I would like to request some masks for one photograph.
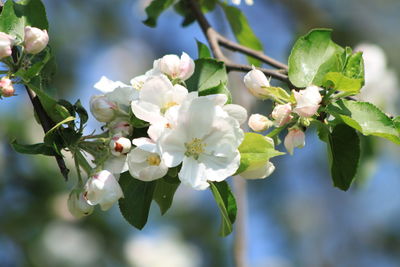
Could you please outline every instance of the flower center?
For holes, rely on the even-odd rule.
[[[144,82],[142,81],[138,81],[132,84],[132,86],[133,88],[139,91],[141,90],[144,84]]]
[[[152,155],[147,157],[147,161],[150,166],[159,166],[161,162],[161,160],[159,156],[157,155]]]
[[[206,148],[206,144],[203,143],[201,139],[197,138],[195,138],[191,141],[185,144],[186,149],[185,156],[190,157],[192,157],[197,160],[201,153],[202,154],[204,151],[205,146]]]
[[[161,113],[163,114],[170,108],[174,106],[179,105],[179,104],[173,101],[169,101],[171,102],[167,102],[161,109]]]

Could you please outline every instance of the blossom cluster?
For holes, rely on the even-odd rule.
[[[90,213],[93,205],[99,204],[103,210],[110,208],[113,203],[124,195],[118,183],[119,174],[128,171],[134,178],[144,181],[151,181],[162,178],[172,169],[177,170],[179,181],[197,190],[203,190],[209,187],[209,182],[220,182],[236,173],[240,164],[240,154],[238,148],[245,137],[240,125],[247,121],[247,111],[241,106],[227,103],[228,97],[223,94],[199,96],[198,92],[189,92],[184,82],[193,75],[195,67],[194,61],[184,52],[180,57],[173,55],[167,55],[154,61],[153,68],[142,75],[134,78],[127,84],[102,77],[95,87],[102,93],[92,97],[90,103],[91,112],[98,121],[104,123],[109,135],[109,151],[107,158],[97,166],[97,172],[89,178],[80,194],[70,197],[70,206],[75,214],[85,215]],[[147,129],[147,136],[134,139],[135,127],[133,121],[140,121]]]
[[[303,128],[309,126],[311,117],[317,114],[322,98],[320,91],[322,88],[312,85],[300,91],[292,90],[292,96],[287,98],[285,102],[277,98],[275,92],[271,86],[269,81],[262,71],[253,68],[244,78],[244,82],[248,90],[255,96],[262,99],[270,98],[275,99],[277,103],[269,117],[259,114],[252,114],[249,119],[248,124],[251,129],[258,132],[264,131],[273,126],[278,127],[284,127],[290,125],[288,132],[284,140],[284,146],[290,154],[293,154],[294,148],[302,148],[305,144],[305,136]]]

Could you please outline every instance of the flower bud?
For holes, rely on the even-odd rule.
[[[185,53],[183,52],[180,58],[176,55],[166,55],[158,60],[154,61],[153,67],[157,70],[173,79],[187,80],[194,72],[195,65],[193,60]]]
[[[115,156],[119,156],[127,154],[130,151],[131,147],[131,141],[127,138],[118,136],[115,136],[111,139],[110,143],[110,147],[111,153]]]
[[[259,132],[264,131],[268,129],[273,126],[273,122],[266,117],[260,114],[252,114],[249,119],[248,122],[248,126],[254,131]]]
[[[272,117],[275,121],[275,123],[277,127],[281,127],[285,125],[290,122],[290,120],[294,117],[290,114],[292,113],[292,108],[289,102],[286,104],[280,105],[276,105],[273,111],[272,112]]]
[[[7,77],[2,77],[0,80],[0,85],[1,95],[4,97],[10,97],[14,95],[15,91],[14,87],[13,86],[12,81]]]
[[[14,40],[15,39],[11,36],[3,32],[0,32],[0,59],[10,56],[11,56],[12,52],[12,47]]]
[[[108,125],[108,128],[113,135],[128,136],[133,132],[133,128],[128,121],[118,120],[113,120],[115,121],[111,121]]]
[[[261,165],[261,166],[250,168],[240,174],[241,177],[248,179],[263,179],[269,176],[274,172],[275,168],[274,164],[268,161],[266,163]]]
[[[121,188],[118,182],[115,178],[112,173],[106,170],[102,170],[89,178],[85,186],[85,191],[83,195],[86,200],[88,204],[93,205],[99,204],[102,210],[107,210],[119,199],[124,196]]]
[[[93,206],[89,205],[83,196],[83,192],[79,190],[75,189],[70,193],[67,204],[68,205],[68,209],[73,216],[77,218],[81,218],[81,217],[89,215],[93,212],[94,208]]]
[[[304,147],[305,145],[305,135],[303,131],[299,129],[295,128],[291,128],[293,129],[290,129],[287,135],[284,140],[284,145],[287,150],[289,153],[289,154],[293,155],[293,151],[295,147],[300,148]]]
[[[47,31],[34,27],[26,26],[25,29],[24,47],[26,52],[32,54],[37,54],[41,52],[47,45],[49,41],[49,37]]]
[[[319,105],[322,100],[322,98],[319,92],[319,87],[315,86],[311,85],[313,86],[309,86],[305,89],[298,92],[294,90],[294,96],[296,100],[297,103],[295,109],[294,107],[294,112],[298,114],[299,116],[304,117],[310,117],[314,115],[317,111],[319,107]]]
[[[265,98],[269,96],[268,92],[266,90],[267,87],[270,87],[270,83],[269,81],[263,72],[254,68],[254,69],[247,73],[244,78],[244,82],[246,87],[250,92],[252,94],[258,98]]]
[[[114,112],[117,107],[115,103],[111,101],[108,100],[106,96],[102,95],[96,95],[91,97],[90,104],[90,108],[91,112],[96,119],[101,122],[109,122],[114,118],[115,114],[115,112]]]

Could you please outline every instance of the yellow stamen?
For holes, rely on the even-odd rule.
[[[148,156],[147,161],[150,166],[159,166],[161,162],[161,160],[159,156],[157,155],[150,155],[152,156]]]
[[[185,155],[188,157],[192,157],[197,160],[200,155],[200,154],[204,153],[204,149],[206,146],[207,145],[203,143],[201,139],[197,138],[193,138],[191,142],[185,143],[186,150]]]

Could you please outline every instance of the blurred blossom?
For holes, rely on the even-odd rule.
[[[138,267],[197,267],[201,265],[201,259],[199,250],[192,245],[187,243],[181,238],[176,230],[172,228],[165,228],[151,235],[140,234],[132,237],[124,244],[124,253],[127,260],[131,266]]]
[[[72,224],[60,222],[56,222],[49,223],[44,230],[42,238],[39,246],[34,246],[33,251],[39,264],[38,266],[96,266],[96,262],[99,260],[101,253],[101,249],[98,240],[93,234],[88,231],[83,230]]]
[[[387,58],[384,50],[378,45],[366,43],[362,43],[355,47],[355,51],[362,51],[364,60],[365,70],[365,86],[361,89],[361,93],[357,96],[359,100],[370,102],[376,105],[382,109],[391,113],[396,113],[396,102],[399,96],[399,87],[397,75],[394,71],[387,66]]]
[[[57,217],[63,220],[68,221],[76,221],[77,219],[69,212],[67,204],[69,195],[69,192],[64,192],[56,195],[55,196],[52,202],[52,210]]]

